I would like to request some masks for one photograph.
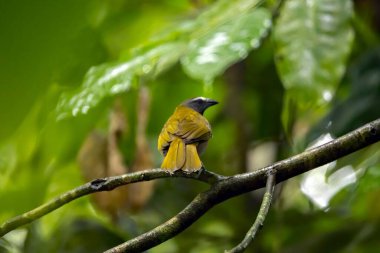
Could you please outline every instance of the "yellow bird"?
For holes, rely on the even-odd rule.
[[[164,158],[161,168],[174,171],[178,170],[182,170],[190,172],[196,171],[202,168],[202,163],[199,157],[205,149],[209,140],[212,136],[211,126],[207,120],[203,115],[204,111],[209,107],[219,103],[216,101],[208,98],[198,97],[183,102],[177,107],[171,117],[167,121],[163,127],[158,139],[158,149],[164,157]]]

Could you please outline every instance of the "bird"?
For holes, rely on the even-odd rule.
[[[204,152],[208,142],[212,135],[211,127],[208,121],[203,115],[206,109],[219,103],[211,98],[198,97],[186,100],[179,105],[164,125],[158,139],[158,149],[164,158],[160,168],[169,170],[173,172],[178,170],[182,170],[188,172],[192,172],[199,171],[203,166],[199,156]]]

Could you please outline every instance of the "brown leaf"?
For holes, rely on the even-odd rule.
[[[117,100],[116,99],[114,107],[111,113],[110,119],[110,123],[108,137],[108,150],[107,148],[108,155],[108,159],[107,176],[115,176],[123,174],[128,172],[128,167],[124,164],[123,159],[124,161],[123,155],[119,149],[118,144],[121,138],[125,131],[127,124],[126,118],[121,105],[121,101]]]
[[[153,167],[153,157],[152,152],[148,144],[146,133],[146,127],[149,115],[150,100],[150,96],[149,91],[146,87],[141,87],[139,95],[139,103],[137,109],[137,123],[136,146],[136,153],[134,163],[131,170],[134,171],[138,171],[148,169]],[[150,198],[152,194],[154,185],[154,181],[149,181],[136,184],[129,185],[128,188],[129,193],[128,196],[128,207],[131,212],[138,212],[147,202]]]
[[[95,131],[89,134],[81,148],[78,157],[78,162],[84,177],[86,181],[91,181],[95,179],[109,176],[108,159],[108,155],[107,151],[108,147],[107,139],[105,135]],[[120,209],[125,201],[126,197],[125,194],[121,188],[120,188],[110,192],[100,192],[91,195],[91,201],[101,210],[111,216],[112,220],[116,220]],[[122,174],[126,172],[120,171]]]
[[[121,175],[122,174],[127,173],[128,169],[123,162],[123,156],[117,145],[126,127],[126,120],[123,112],[122,112],[120,104],[116,102],[115,107],[111,114],[110,121],[110,127],[108,136],[99,132],[94,131],[89,134],[81,148],[78,157],[78,161],[83,175],[86,181],[91,181],[98,178]],[[101,210],[111,216],[111,217],[115,222],[117,219],[119,214],[123,212],[127,198],[127,191],[122,187],[109,192],[101,192],[93,194],[91,197],[92,202]]]
[[[118,146],[121,138],[126,131],[127,125],[126,117],[119,100],[116,100],[115,105],[111,113],[109,130],[107,136],[98,132],[92,132],[86,139],[78,155],[78,161],[84,177],[88,181],[103,177],[115,176],[130,172],[148,169],[153,167],[153,159],[146,135],[146,127],[149,115],[150,99],[148,88],[141,88],[139,95],[139,103],[137,107],[137,116],[136,153],[133,165],[129,171],[127,164],[123,163],[124,157]],[[119,215],[126,211],[135,213],[141,210],[145,206],[153,191],[153,181],[138,183],[118,188],[110,192],[102,192],[93,194],[92,201],[98,208],[108,214],[116,221]]]

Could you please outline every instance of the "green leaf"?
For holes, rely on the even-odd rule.
[[[208,32],[209,30],[226,22],[234,19],[239,16],[248,12],[254,7],[258,5],[258,4],[263,1],[259,0],[237,0],[233,1],[229,0],[219,0],[213,4],[197,17],[196,22],[198,26],[196,33],[201,33]]]
[[[73,94],[65,94],[61,97],[57,107],[58,119],[62,119],[71,116],[75,116],[87,113],[91,108],[96,106],[101,100],[108,96],[112,96],[126,91],[131,88],[133,81],[138,77],[153,77],[165,70],[177,62],[184,49],[184,44],[180,42],[175,43],[167,43],[154,47],[135,56],[125,61],[114,63],[107,63],[99,66],[93,67],[88,71],[85,77],[84,82],[81,88]]]
[[[106,97],[115,95],[126,91],[131,88],[132,84],[137,77],[151,78],[166,70],[178,61],[184,54],[186,50],[190,45],[189,57],[193,57],[197,50],[201,49],[202,45],[207,45],[208,40],[214,41],[218,39],[223,31],[231,38],[229,43],[219,48],[222,60],[217,64],[208,64],[211,69],[211,78],[220,73],[231,64],[244,57],[250,49],[258,46],[260,37],[265,33],[270,25],[269,12],[261,8],[247,15],[252,8],[259,4],[261,0],[241,0],[237,1],[221,0],[212,5],[203,12],[194,20],[182,22],[153,38],[145,44],[133,50],[133,56],[116,63],[108,63],[91,68],[86,75],[82,86],[79,90],[63,95],[58,103],[57,109],[58,119],[86,114],[89,110],[97,105]],[[201,64],[198,71],[204,71],[205,64]],[[183,63],[189,62],[185,57]],[[188,73],[198,72],[192,70]],[[194,39],[188,43],[190,38]]]
[[[274,30],[274,36],[276,60],[277,69],[284,85],[292,97],[303,105],[314,103],[320,104],[330,101],[340,80],[345,69],[345,63],[349,54],[353,40],[353,31],[350,25],[350,19],[353,13],[351,0],[289,0],[285,2]]]
[[[189,49],[187,53],[181,60],[184,69],[187,74],[194,78],[210,81],[223,72],[227,68],[234,63],[246,57],[249,51],[260,46],[260,39],[267,34],[268,29],[271,25],[271,16],[269,11],[263,8],[259,8],[243,15],[238,15],[233,19],[201,37],[197,38],[190,42]]]

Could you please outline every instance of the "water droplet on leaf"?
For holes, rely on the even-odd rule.
[[[79,108],[78,107],[74,107],[76,108],[73,108],[72,113],[73,117],[76,117],[77,116],[79,112]]]
[[[81,110],[82,113],[85,114],[87,113],[90,108],[88,105],[87,105],[83,106],[83,108]]]
[[[148,74],[152,69],[152,66],[148,64],[144,64],[146,65],[143,65],[142,69],[144,74]]]
[[[254,49],[258,48],[260,46],[260,42],[259,39],[252,39],[250,43],[251,47]]]
[[[324,100],[327,102],[331,101],[331,100],[333,96],[331,92],[332,91],[326,90],[324,92],[323,90],[323,95],[322,95]]]

